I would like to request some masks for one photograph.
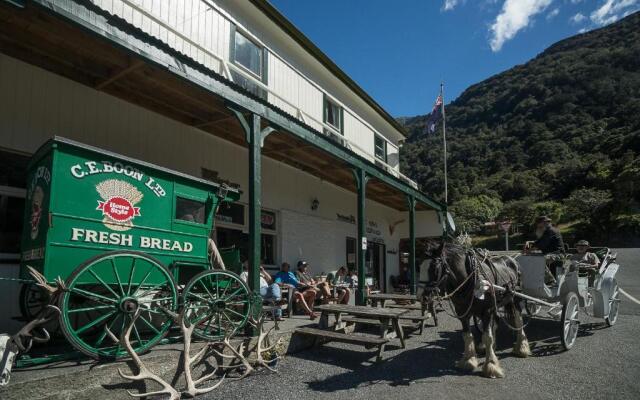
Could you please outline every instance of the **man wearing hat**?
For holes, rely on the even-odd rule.
[[[560,231],[551,224],[552,220],[546,216],[539,216],[536,220],[536,235],[538,239],[532,244],[533,247],[539,250],[544,254],[559,252],[564,252],[564,243]]]
[[[578,264],[578,268],[582,271],[586,271],[588,274],[588,284],[591,288],[594,284],[596,274],[596,270],[600,263],[600,261],[596,254],[588,251],[590,248],[589,242],[585,240],[579,240],[575,245],[576,253],[571,256],[572,261]]]
[[[576,253],[571,256],[571,260],[577,262],[581,264],[585,264],[589,266],[596,267],[600,264],[600,261],[596,254],[589,252],[590,246],[589,242],[585,240],[579,240],[575,245]]]

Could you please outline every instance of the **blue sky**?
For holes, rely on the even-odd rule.
[[[611,23],[640,8],[640,0],[334,0],[270,0],[274,5],[385,108],[394,116],[410,116],[429,112],[438,93],[440,80],[445,82],[445,103],[450,102],[468,86],[530,59],[558,40]]]

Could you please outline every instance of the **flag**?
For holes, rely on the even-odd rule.
[[[442,117],[442,106],[443,102],[441,93],[437,98],[435,103],[431,112],[427,118],[426,127],[426,133],[434,133],[436,129],[436,126]]]

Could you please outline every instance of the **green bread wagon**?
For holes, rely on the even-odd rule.
[[[36,268],[50,283],[60,276],[68,287],[59,300],[61,330],[74,347],[93,358],[118,358],[127,354],[107,333],[107,329],[118,336],[136,312],[140,310],[130,338],[138,353],[147,350],[160,341],[173,323],[165,311],[185,310],[185,318],[197,326],[195,332],[201,338],[214,340],[233,333],[244,326],[249,316],[252,300],[248,287],[235,273],[211,267],[208,251],[208,242],[217,209],[224,202],[236,201],[240,197],[237,190],[69,140],[57,137],[44,144],[33,157],[29,166],[21,260],[21,278],[28,278],[27,265]],[[42,295],[34,285],[26,285],[22,292],[22,308],[28,313],[43,302]]]

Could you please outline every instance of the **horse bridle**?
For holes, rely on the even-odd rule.
[[[439,291],[440,286],[448,277],[451,272],[450,268],[444,256],[444,251],[439,258],[432,259],[432,262],[436,262],[437,273],[437,277],[435,281],[419,281],[419,283],[424,285],[425,290],[430,292]]]

